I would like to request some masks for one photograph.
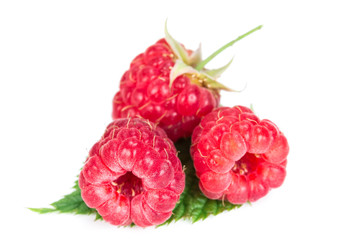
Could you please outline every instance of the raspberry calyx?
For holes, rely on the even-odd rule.
[[[217,80],[224,71],[229,67],[232,62],[232,59],[224,66],[217,69],[205,69],[205,65],[208,63],[223,51],[245,37],[256,31],[262,29],[262,24],[226,44],[217,50],[204,60],[201,60],[201,50],[200,46],[195,52],[188,51],[168,33],[167,26],[167,21],[165,24],[165,38],[167,42],[177,57],[175,64],[170,73],[170,86],[175,79],[179,76],[185,74],[191,79],[191,83],[208,89],[221,90],[231,91],[233,90],[218,82]]]

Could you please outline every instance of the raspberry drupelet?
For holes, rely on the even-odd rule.
[[[199,186],[202,191],[208,198],[215,199],[225,199],[234,204],[242,204],[248,201],[253,202],[266,195],[271,188],[276,188],[282,185],[286,175],[286,166],[289,149],[287,140],[283,134],[274,123],[268,120],[261,120],[248,108],[241,106],[236,106],[232,108],[224,107],[216,109],[202,119],[200,124],[196,127],[192,136],[192,142],[191,153],[196,171],[196,173],[199,178]]]
[[[95,208],[104,220],[114,225],[128,225],[132,223],[142,227],[161,224],[169,218],[185,186],[185,177],[180,160],[178,159],[176,150],[172,142],[163,130],[147,120],[136,118],[121,118],[109,124],[103,136],[91,149],[79,177],[79,185],[84,202],[91,208]]]

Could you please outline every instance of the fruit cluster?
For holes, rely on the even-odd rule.
[[[221,74],[230,64],[218,69],[206,70],[205,65],[222,50],[261,27],[261,25],[224,46],[209,58],[202,60],[200,49],[193,51],[189,50],[172,38],[165,28],[165,37],[149,47],[132,61],[129,68],[121,78],[120,87],[113,100],[113,122],[107,127],[103,136],[92,148],[79,177],[79,185],[82,197],[87,206],[96,209],[103,219],[114,225],[128,225],[132,223],[142,227],[161,224],[169,218],[185,186],[185,174],[173,143],[180,138],[191,137],[192,141],[190,151],[201,191],[207,198],[226,200],[233,204],[241,204],[255,201],[267,194],[270,189],[279,187],[285,179],[287,158],[289,147],[284,135],[275,124],[268,120],[260,120],[249,108],[241,106],[229,107],[219,107],[220,90],[229,89],[217,81]]]

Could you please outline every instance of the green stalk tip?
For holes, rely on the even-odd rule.
[[[227,48],[231,46],[238,41],[249,35],[254,32],[261,29],[262,27],[262,25],[259,25],[259,26],[238,37],[232,41],[226,44],[217,50],[207,58],[198,64],[195,68],[195,69],[199,71],[205,67],[205,65],[218,55],[220,53],[226,49]]]

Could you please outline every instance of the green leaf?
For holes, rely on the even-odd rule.
[[[56,211],[56,209],[50,208],[28,208],[29,210],[42,214]]]
[[[191,143],[191,139],[182,139],[175,143],[176,148],[179,152],[179,157],[185,167],[186,181],[185,188],[174,210],[173,209],[173,214],[167,221],[160,225],[161,226],[172,222],[181,219],[187,219],[193,222],[206,219],[209,215],[216,215],[224,211],[232,210],[241,206],[242,205],[234,205],[226,201],[217,200],[213,200],[209,199],[204,196],[199,188],[198,183],[198,179],[195,174],[195,170],[193,164],[189,151]]]
[[[219,200],[212,200],[205,197],[202,193],[198,186],[198,179],[195,174],[195,171],[191,157],[189,152],[191,143],[191,139],[180,139],[175,145],[179,153],[179,157],[185,169],[186,179],[185,188],[178,201],[174,209],[171,217],[165,222],[158,226],[161,226],[181,219],[190,221],[194,223],[195,222],[206,219],[209,215],[216,215],[224,211],[228,211],[239,207],[242,205],[234,205],[228,202]],[[61,199],[51,204],[52,208],[29,208],[30,210],[41,214],[53,212],[78,214],[89,215],[94,215],[96,220],[102,220],[102,218],[95,209],[89,208],[84,202],[81,197],[81,191],[76,180],[73,192],[65,196]]]
[[[74,187],[73,186],[74,191],[70,194],[66,195],[61,199],[51,204],[50,205],[54,208],[29,208],[30,210],[41,214],[46,213],[55,212],[62,213],[66,213],[81,214],[86,215],[93,214],[97,214],[96,219],[94,220],[101,219],[103,218],[98,214],[96,210],[88,207],[83,200],[81,196],[81,191],[78,185],[78,181],[76,181]]]

